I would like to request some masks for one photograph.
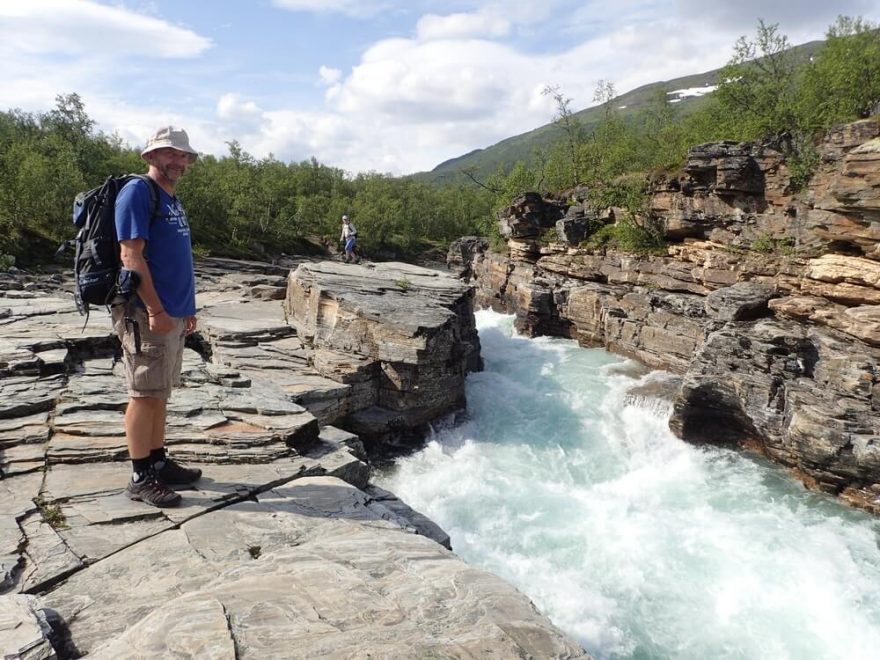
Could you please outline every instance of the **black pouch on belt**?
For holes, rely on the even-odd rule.
[[[134,317],[134,298],[138,287],[140,283],[140,275],[136,272],[122,267],[119,272],[117,278],[117,294],[123,300],[126,307],[126,314],[124,319],[126,326],[131,326],[134,337],[136,354],[141,354],[141,339],[139,323]]]

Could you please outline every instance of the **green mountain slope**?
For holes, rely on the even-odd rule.
[[[468,169],[479,180],[484,180],[499,169],[508,170],[519,161],[530,162],[536,149],[546,149],[563,137],[563,131],[552,122],[533,130],[501,141],[487,148],[475,150],[463,155],[443,162],[430,171],[412,175],[417,179],[439,184],[464,180],[461,170]],[[675,90],[699,88],[716,85],[720,68],[702,73],[648,84],[613,98],[612,103],[624,117],[633,117],[646,107],[661,89],[671,92]],[[603,110],[601,106],[593,106],[573,114],[588,131],[601,120]],[[805,61],[820,49],[824,41],[814,41],[791,48],[797,57]],[[688,96],[681,99],[677,107],[684,112],[693,111],[706,101],[704,96]]]

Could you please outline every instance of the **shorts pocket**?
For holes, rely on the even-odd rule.
[[[170,374],[166,358],[167,350],[165,345],[150,342],[142,341],[140,354],[135,353],[133,349],[124,353],[129,364],[130,388],[136,391],[154,391],[171,389]]]

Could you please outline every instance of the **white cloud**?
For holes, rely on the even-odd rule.
[[[501,14],[490,9],[471,13],[458,13],[442,16],[434,14],[428,14],[419,19],[416,29],[418,38],[424,40],[484,37],[493,38],[508,35],[511,29],[511,22]]]
[[[87,0],[32,0],[17,2],[3,0],[0,4],[0,59],[3,63],[3,83],[0,87],[0,108],[44,109],[53,107],[55,95],[77,91],[86,101],[89,114],[100,104],[124,106],[120,98],[125,93],[140,89],[153,73],[150,68],[154,59],[195,58],[211,47],[212,41],[192,31],[149,16]]]
[[[236,134],[249,134],[258,130],[263,122],[264,112],[255,102],[247,100],[235,93],[226,93],[219,98],[217,105],[217,118],[223,122],[226,130]]]
[[[508,97],[521,95],[520,75],[527,71],[534,71],[537,60],[523,56],[507,46],[480,40],[449,40],[420,42],[415,40],[395,39],[378,43],[364,54],[361,61],[344,82],[338,101],[338,109],[344,113],[376,113],[396,120],[411,119],[423,124],[438,120],[458,120],[491,115],[497,108],[505,106]]]
[[[52,53],[77,55],[86,54],[113,56],[137,55],[162,58],[186,58],[198,56],[211,46],[211,41],[188,29],[176,26],[156,18],[135,13],[120,7],[111,7],[87,0],[29,0],[25,2],[0,2],[0,41],[2,52],[10,54],[43,54]]]
[[[319,69],[319,75],[323,84],[327,86],[332,86],[339,82],[342,76],[342,71],[338,69],[329,67],[322,65]]]
[[[372,16],[388,8],[388,3],[377,0],[272,0],[272,4],[280,8],[293,11],[315,13],[339,13],[354,17],[363,18]]]
[[[217,113],[220,118],[224,120],[238,120],[244,118],[250,118],[262,115],[262,110],[252,101],[245,101],[239,94],[231,93],[226,93],[219,99],[217,107]]]

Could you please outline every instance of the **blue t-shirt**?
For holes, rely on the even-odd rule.
[[[115,220],[118,240],[146,239],[145,255],[156,291],[164,308],[171,317],[183,317],[195,315],[195,280],[192,255],[190,231],[185,212],[177,197],[170,195],[158,185],[159,203],[156,217],[151,219],[151,210],[149,184],[141,179],[133,179],[126,184],[117,195],[115,210]]]

